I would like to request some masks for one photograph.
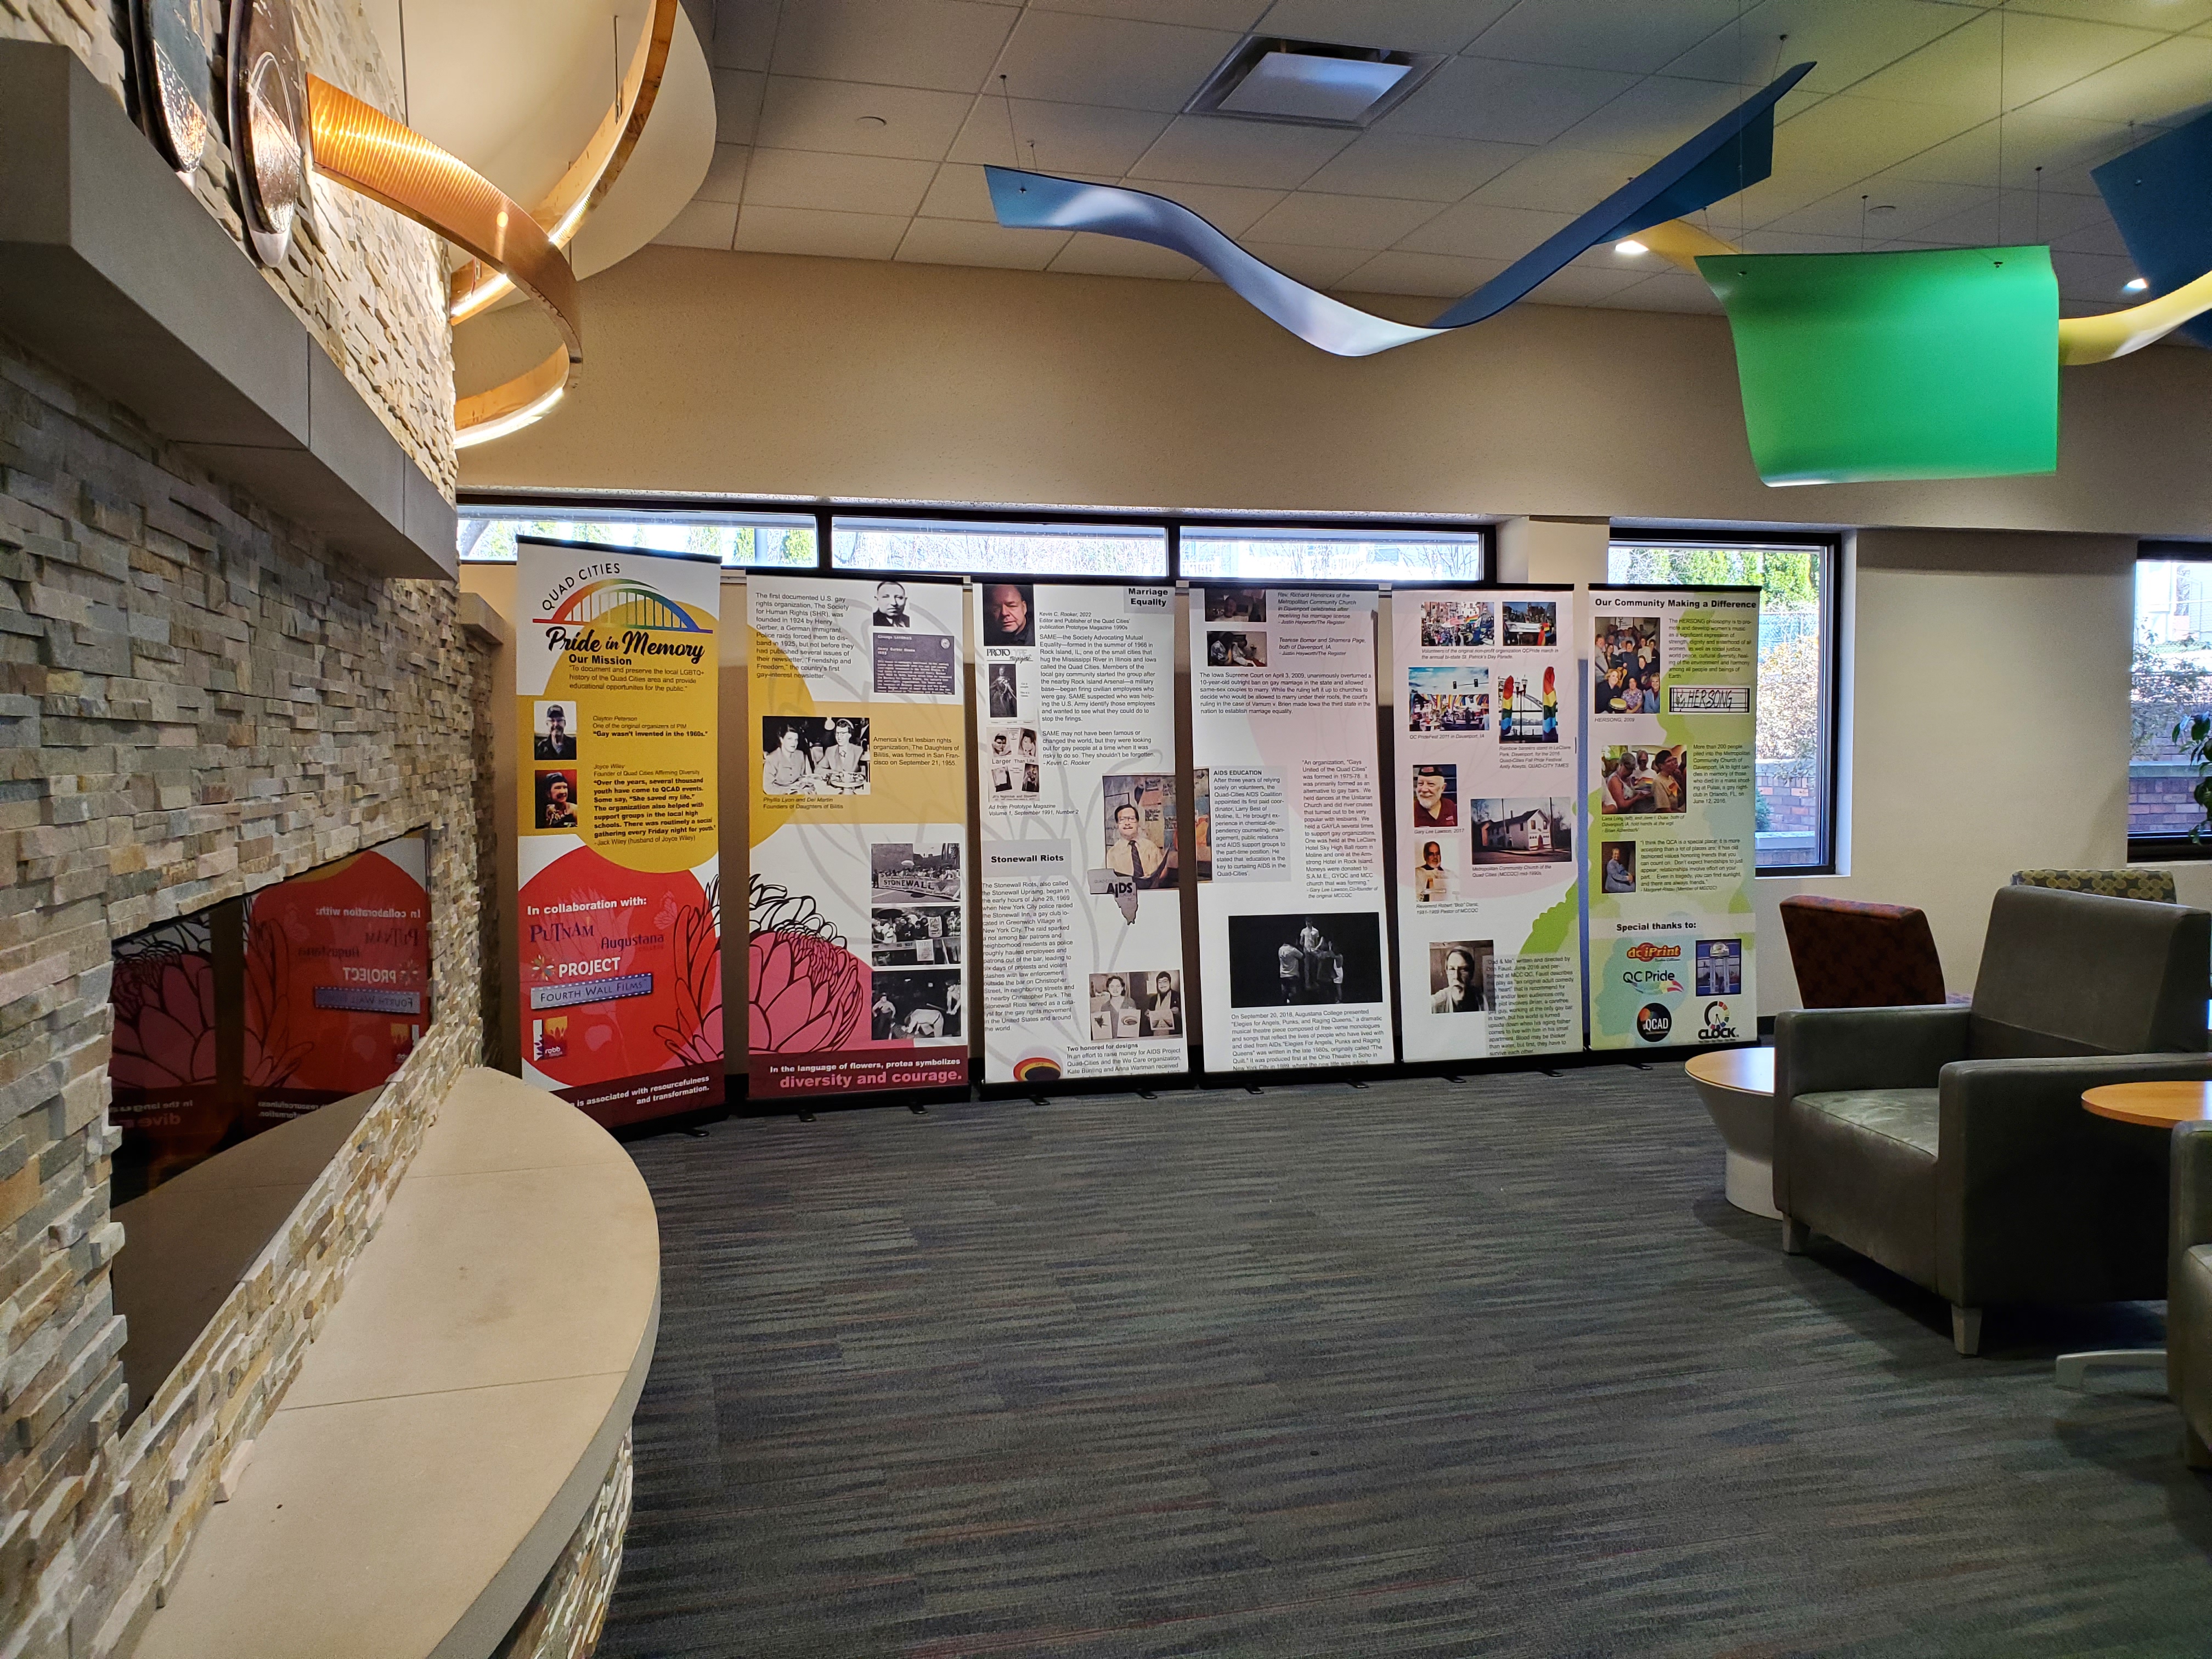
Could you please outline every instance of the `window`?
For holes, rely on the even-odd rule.
[[[1754,586],[1763,589],[1759,631],[1755,802],[1758,869],[1762,873],[1788,873],[1833,869],[1833,544],[1719,539],[1691,541],[1624,537],[1610,544],[1607,576],[1613,582],[1645,585]]]
[[[1168,574],[1166,530],[1154,526],[1049,525],[988,521],[958,522],[840,517],[834,521],[831,537],[833,568],[839,570],[894,570],[951,574],[1111,576],[1164,580]]]
[[[1476,581],[1483,579],[1486,567],[1485,534],[1479,530],[1449,532],[1401,532],[1366,529],[1327,529],[1218,526],[1185,528],[1181,534],[1180,573],[1193,580],[1219,578],[1376,582],[1408,585],[1428,581]]]
[[[815,521],[811,515],[762,515],[597,513],[590,518],[559,519],[545,509],[501,511],[464,507],[459,524],[459,556],[468,562],[513,562],[517,534],[618,547],[717,554],[726,567],[813,568],[817,562]]]
[[[2185,838],[2207,816],[2192,794],[2199,775],[2172,735],[2174,726],[2200,714],[2212,714],[2212,545],[2200,549],[2203,557],[2173,556],[2193,550],[2186,545],[2144,544],[2145,554],[2136,566],[2135,623],[2131,658],[2131,742],[2129,772],[2129,834],[2131,854],[2170,857],[2198,848]],[[2201,849],[2212,856],[2212,844]]]

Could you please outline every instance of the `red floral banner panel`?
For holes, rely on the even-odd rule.
[[[524,613],[517,648],[519,940],[522,1073],[611,1127],[719,1106],[725,1094],[720,946],[716,691],[720,568],[714,557],[566,544],[518,538],[518,591]]]

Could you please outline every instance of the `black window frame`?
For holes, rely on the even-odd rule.
[[[2129,863],[2174,863],[2212,860],[2212,830],[2208,830],[2205,841],[2192,840],[2187,831],[2166,835],[2138,836],[2130,825],[2126,841],[2126,859]],[[2166,539],[2148,539],[2138,541],[2134,566],[2147,562],[2197,563],[2212,570],[2212,543]],[[2130,702],[2134,685],[2133,659],[2136,624],[2136,598],[2131,591],[2129,617],[2130,677]],[[2132,778],[2134,761],[2130,751],[2128,771]]]
[[[1650,526],[1620,521],[1609,526],[1607,575],[1611,580],[1611,550],[1615,544],[1693,549],[1778,550],[1820,550],[1825,556],[1825,579],[1820,585],[1820,617],[1823,658],[1819,674],[1820,692],[1815,774],[1820,781],[1820,860],[1812,863],[1766,864],[1754,860],[1754,878],[1789,878],[1838,875],[1838,832],[1842,751],[1842,666],[1844,658],[1840,591],[1844,566],[1844,534],[1831,530],[1747,529],[1742,526]]]

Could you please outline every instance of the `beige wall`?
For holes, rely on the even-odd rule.
[[[464,486],[556,486],[924,501],[1903,525],[2169,534],[2212,532],[2212,472],[2201,461],[2212,431],[2212,356],[2188,348],[2156,348],[2115,364],[2067,371],[2061,471],[2046,478],[1766,489],[1750,470],[1726,325],[1712,318],[1524,305],[1460,334],[1363,361],[1333,358],[1298,343],[1218,285],[653,247],[584,284],[589,351],[582,385],[550,417],[520,434],[465,453]],[[459,342],[462,382],[479,386],[544,354],[541,325],[520,310],[465,331]],[[1374,305],[1422,315],[1427,302],[1376,300]]]

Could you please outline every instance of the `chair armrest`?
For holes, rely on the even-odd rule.
[[[1944,1065],[1964,1059],[1968,1051],[1969,1010],[1962,1006],[1929,1005],[1891,1007],[1787,1011],[1776,1016],[1776,1097],[1784,1101],[1802,1094],[1855,1089],[1934,1087]]]
[[[2169,1220],[2173,1253],[2178,1255],[2196,1246],[2212,1242],[2212,1123],[2197,1121],[2178,1123],[2172,1133]]]
[[[2212,1055],[2164,1054],[1957,1061],[1943,1069],[1940,1083],[1937,1237],[1938,1288],[1960,1306],[2024,1301],[2055,1302],[2154,1298],[2163,1294],[2166,1245],[2167,1138],[2157,1132],[2090,1115],[2080,1100],[2088,1089],[2118,1082],[2212,1079]]]

